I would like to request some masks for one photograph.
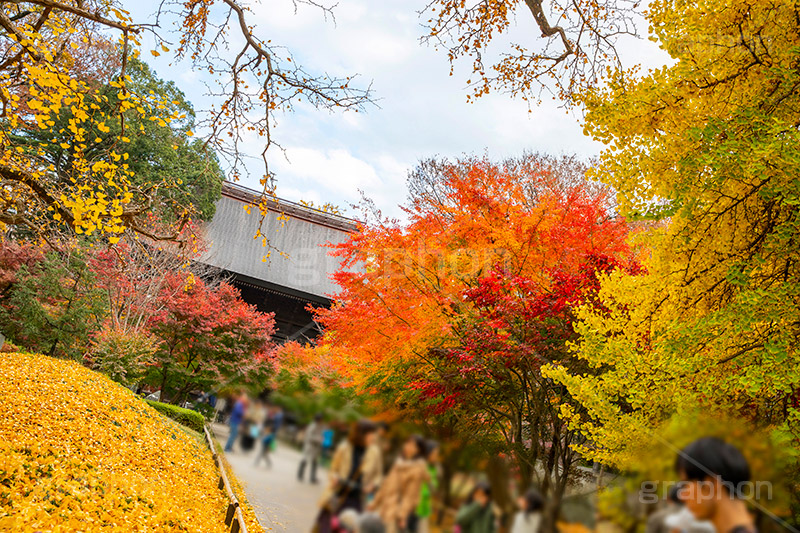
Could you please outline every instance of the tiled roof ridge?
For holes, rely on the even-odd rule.
[[[281,213],[291,217],[305,220],[309,222],[348,232],[356,232],[359,224],[356,220],[340,215],[330,213],[295,202],[275,197],[266,196],[266,202],[269,210],[277,213]],[[257,206],[263,197],[263,193],[226,180],[222,188],[222,195],[252,205]]]

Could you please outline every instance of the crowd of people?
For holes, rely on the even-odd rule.
[[[387,474],[382,476],[380,467],[382,450],[380,428],[366,420],[356,425],[349,437],[338,446],[331,469],[329,486],[313,531],[327,533],[425,533],[429,531],[437,480],[438,444],[412,435],[403,443]],[[736,447],[718,438],[709,437],[697,440],[678,453],[675,466],[677,478],[661,508],[649,518],[647,533],[756,533],[753,516],[749,513],[745,496],[751,485],[751,474],[747,460]],[[499,515],[493,503],[491,485],[479,481],[455,516],[454,533],[496,533],[499,529]],[[517,500],[518,510],[510,527],[510,533],[539,533],[542,527],[544,510],[546,503],[538,491],[530,489]]]
[[[216,403],[223,406],[216,413],[215,420],[229,424],[229,435],[224,448],[225,452],[231,452],[237,443],[240,450],[247,453],[257,447],[255,464],[257,466],[263,462],[268,468],[272,466],[270,454],[276,447],[278,433],[286,422],[286,415],[281,407],[258,399],[252,401],[246,394],[238,394],[228,406],[225,399],[221,399]],[[332,438],[332,431],[324,426],[322,414],[317,414],[309,425],[305,428],[302,447],[302,457],[298,470],[298,479],[304,481],[307,467],[309,471],[309,481],[314,484],[318,483],[317,472],[324,449],[330,446],[329,442]]]
[[[351,432],[336,448],[329,470],[329,484],[322,500],[321,509],[316,521],[315,530],[321,533],[331,533],[380,531],[388,533],[429,532],[429,522],[433,509],[432,499],[437,486],[438,443],[415,435],[408,438],[403,442],[395,459],[387,461],[390,451],[386,437],[386,427],[364,420],[353,425]],[[387,471],[386,463],[390,463]]]
[[[349,434],[335,447],[328,470],[328,478],[313,529],[314,533],[429,533],[434,512],[434,500],[439,484],[439,443],[415,435],[409,436],[394,450],[388,437],[388,425],[362,420],[352,425]],[[647,522],[647,533],[756,533],[753,520],[748,512],[743,496],[744,487],[750,480],[749,466],[743,455],[733,446],[717,438],[705,438],[694,442],[678,454],[676,469],[679,479]],[[242,396],[235,399],[228,417],[231,432],[224,450],[231,451],[236,441],[245,452],[260,444],[255,462],[271,465],[270,454],[284,420],[282,408]],[[499,514],[493,502],[491,485],[478,481],[455,515],[453,533],[496,533],[499,529]],[[319,483],[318,472],[323,451],[332,445],[331,432],[325,425],[322,415],[316,415],[306,427],[301,440],[302,454],[297,473],[298,480]],[[510,525],[510,533],[540,533],[546,501],[534,488],[517,498],[518,510]]]
[[[263,461],[267,466],[271,466],[270,453],[276,445],[276,437],[284,421],[284,413],[281,407],[268,404],[259,399],[252,401],[245,395],[241,394],[234,401],[227,420],[230,430],[228,439],[224,448],[225,452],[231,452],[238,439],[242,451],[249,451],[260,445],[260,449],[256,456],[256,465]]]
[[[364,420],[354,425],[349,435],[336,447],[329,473],[329,482],[313,531],[320,533],[426,533],[430,531],[434,508],[433,500],[438,488],[439,443],[414,434],[402,442],[396,457],[386,460],[391,451],[386,438],[386,426]],[[492,501],[492,491],[487,483],[478,483],[455,517],[456,528],[461,533],[493,533],[497,531],[497,516]],[[520,501],[520,511],[514,522],[512,533],[538,533],[544,501],[536,490],[530,490]]]

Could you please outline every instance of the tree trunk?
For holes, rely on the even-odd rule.
[[[510,515],[512,516],[515,509],[513,498],[510,492],[510,469],[507,461],[493,453],[488,462],[487,473],[492,491],[492,499],[502,512],[502,522],[504,525]]]
[[[442,505],[437,514],[436,521],[436,525],[441,525],[444,519],[447,509],[453,506],[452,486],[454,474],[454,469],[451,464],[452,460],[446,457],[441,463],[442,471],[442,475],[440,488],[442,500]]]
[[[557,521],[562,501],[563,494],[558,490],[553,490],[547,499],[543,510],[542,523],[540,531],[543,533],[557,533]]]
[[[604,464],[600,464],[599,466],[596,483],[597,491],[599,492],[604,488],[603,483],[604,476],[605,472],[605,466]]]
[[[525,457],[517,457],[517,464],[519,471],[520,478],[518,487],[520,494],[524,494],[531,486],[533,482],[533,477],[534,471],[533,464],[535,464],[534,460],[532,460],[530,450],[525,450]]]
[[[162,371],[162,379],[160,387],[160,401],[166,403],[166,387],[168,372],[167,365],[165,364]]]
[[[193,387],[193,384],[187,380],[183,387],[182,386],[174,396],[174,400],[175,404],[180,406],[187,401],[189,393]]]

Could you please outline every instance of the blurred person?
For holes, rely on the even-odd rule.
[[[338,515],[338,529],[334,529],[336,533],[384,533],[386,530],[379,516],[373,513],[360,514],[353,509],[347,509]]]
[[[285,420],[285,414],[281,406],[274,406],[270,414],[271,421],[273,428],[273,432],[277,439],[277,437],[282,426]]]
[[[194,403],[194,406],[197,406],[205,404],[211,405],[210,396],[211,396],[209,392],[205,391],[203,391]]]
[[[377,433],[376,444],[381,451],[382,457],[383,473],[386,474],[391,468],[394,462],[391,438],[390,433],[390,427],[388,423],[384,421],[380,421],[377,425]]]
[[[674,467],[682,480],[678,494],[680,499],[697,520],[711,522],[717,533],[757,533],[752,518],[748,512],[743,496],[751,477],[750,467],[745,457],[736,447],[718,438],[706,437],[692,442],[679,453]]]
[[[256,399],[248,408],[245,414],[241,432],[240,445],[243,451],[249,451],[255,446],[261,436],[263,423],[266,417],[266,412],[263,403],[260,399]]]
[[[433,513],[433,496],[438,487],[438,466],[440,462],[440,450],[438,442],[430,440],[425,442],[425,455],[427,476],[421,487],[420,496],[420,500],[408,528],[411,531],[417,533],[429,533],[430,527],[430,518]]]
[[[269,423],[264,423],[263,434],[261,438],[261,449],[256,458],[255,466],[258,466],[261,460],[264,460],[268,468],[272,469],[272,463],[270,455],[274,445],[275,439],[273,428]]]
[[[284,434],[284,438],[289,441],[294,442],[298,442],[298,434],[300,431],[300,426],[296,417],[290,412],[284,410],[284,417],[282,426]]]
[[[298,480],[302,482],[304,479],[304,473],[307,464],[310,463],[310,482],[314,484],[318,483],[316,474],[319,460],[322,452],[323,436],[323,416],[319,413],[315,415],[313,420],[305,430],[301,461],[299,465],[298,474]]]
[[[491,486],[487,483],[481,482],[473,489],[467,501],[459,510],[456,516],[455,522],[460,528],[460,533],[496,533],[496,519],[491,500]]]
[[[214,408],[215,412],[214,419],[215,422],[223,422],[225,412],[228,404],[226,398],[219,398],[216,402]]]
[[[408,530],[409,523],[420,501],[422,486],[429,476],[425,459],[425,442],[420,436],[411,436],[403,444],[399,455],[368,508],[377,512],[386,527],[387,533],[396,533]]]
[[[669,490],[666,499],[662,508],[654,512],[648,517],[645,533],[670,533],[670,529],[666,525],[665,521],[668,516],[678,513],[683,507],[678,495],[679,490],[679,486],[672,486]]]
[[[542,519],[542,512],[544,505],[544,501],[540,493],[536,489],[530,488],[524,495],[519,497],[517,502],[520,509],[516,514],[511,529],[511,533],[539,533]]]
[[[230,415],[231,415],[238,396],[232,395],[227,400],[224,406],[224,410],[221,413],[221,417],[223,421],[226,425],[229,424]]]
[[[261,428],[267,418],[267,410],[263,401],[259,399],[256,399],[248,410],[245,416],[245,420],[250,424],[255,425],[260,428]]]
[[[380,517],[374,514],[366,514],[361,517],[358,523],[357,533],[385,533],[387,530],[380,518]]]
[[[322,457],[329,458],[334,446],[334,442],[335,432],[332,428],[328,427],[323,430]]]
[[[229,424],[230,430],[229,437],[224,448],[224,452],[232,452],[234,443],[235,443],[239,433],[239,429],[247,409],[248,403],[248,398],[244,393],[240,393],[234,404],[229,420]]]
[[[688,508],[685,507],[679,497],[680,487],[676,485],[670,488],[664,507],[651,515],[648,519],[646,527],[646,533],[715,533],[714,527],[710,522],[697,520]]]
[[[672,533],[716,533],[716,529],[710,521],[699,521],[686,506],[681,505],[678,511],[669,515],[664,518],[664,523],[665,531]]]
[[[358,530],[359,521],[361,517],[357,511],[353,509],[346,509],[338,515],[338,529],[344,533],[356,533]]]
[[[330,533],[334,524],[333,518],[346,509],[352,509],[360,513],[363,508],[363,503],[367,495],[375,491],[382,478],[382,462],[380,450],[375,444],[377,427],[367,419],[352,425],[350,433],[339,445],[334,454],[329,471],[329,486],[323,495],[322,506],[316,522],[315,530],[321,533]]]

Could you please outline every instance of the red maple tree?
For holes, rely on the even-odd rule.
[[[475,157],[454,162],[425,162],[412,177],[408,225],[378,219],[334,250],[345,262],[334,278],[341,288],[331,309],[316,311],[325,329],[324,343],[337,357],[339,368],[362,390],[381,395],[400,405],[417,418],[457,417],[462,435],[483,440],[488,450],[509,454],[524,486],[535,480],[553,503],[547,514],[551,525],[567,482],[579,460],[569,444],[579,437],[559,419],[559,405],[570,400],[563,389],[540,376],[539,367],[550,362],[574,360],[567,343],[573,337],[572,308],[594,301],[599,275],[619,267],[635,268],[634,251],[628,244],[629,225],[609,211],[609,192],[585,182],[581,166],[570,160],[531,155],[499,165]]]
[[[272,369],[274,314],[262,313],[242,300],[238,291],[225,281],[213,287],[191,274],[172,272],[166,275],[158,297],[159,310],[148,320],[148,330],[160,341],[150,379],[154,381],[157,376],[162,396],[180,402],[192,391],[244,384],[265,379]]]

